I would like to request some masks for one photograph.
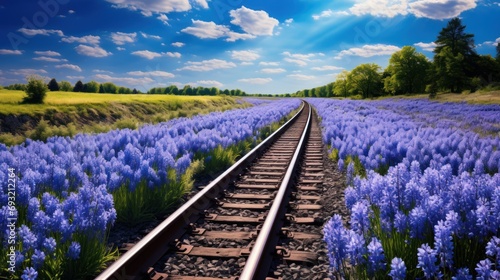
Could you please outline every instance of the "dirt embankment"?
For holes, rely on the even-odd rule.
[[[0,114],[0,141],[9,145],[18,143],[26,138],[37,139],[36,135],[40,135],[40,130],[47,131],[42,133],[44,137],[36,140],[43,140],[47,137],[54,135],[69,136],[79,132],[101,132],[119,128],[136,128],[142,124],[163,122],[176,117],[188,117],[197,114],[203,114],[213,111],[227,110],[231,108],[240,107],[233,99],[222,99],[203,102],[196,101],[183,103],[150,102],[87,104],[81,104],[70,106],[47,108],[43,113],[21,114]]]

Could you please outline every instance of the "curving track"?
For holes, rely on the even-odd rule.
[[[97,279],[175,279],[179,280],[239,279],[323,279],[328,277],[328,266],[321,234],[323,220],[321,200],[323,177],[323,146],[319,127],[309,105],[305,102],[302,110],[291,120],[215,180],[200,191],[101,274]]]

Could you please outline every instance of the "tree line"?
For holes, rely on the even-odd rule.
[[[239,89],[234,89],[230,90],[226,89],[225,90],[221,90],[215,87],[208,88],[199,86],[200,87],[193,87],[189,85],[185,85],[183,88],[179,88],[175,85],[172,85],[168,87],[156,87],[149,90],[147,94],[162,94],[185,95],[191,95],[189,96],[198,95],[208,95],[213,96],[223,94],[223,95],[238,96],[247,96],[247,93]]]
[[[95,81],[84,83],[78,80],[73,87],[70,82],[66,81],[57,82],[55,78],[53,78],[45,85],[49,91],[81,92],[88,93],[100,93],[123,94],[138,94],[142,92],[122,86],[118,86],[111,82],[99,83]],[[242,96],[247,96],[247,93],[239,89],[231,89],[233,90],[226,89],[222,90],[215,87],[208,88],[204,87],[193,87],[189,85],[186,85],[182,88],[178,88],[175,84],[167,87],[154,87],[147,91],[147,94],[161,94],[184,95],[196,96],[197,95],[208,95],[213,96],[217,95]],[[13,90],[19,90],[26,91],[28,84],[21,84],[17,83],[5,87],[6,89]]]
[[[404,94],[429,93],[432,98],[439,91],[447,91],[455,93],[460,93],[466,90],[473,92],[483,87],[489,86],[495,88],[500,87],[500,43],[496,47],[496,59],[489,55],[480,55],[475,52],[474,35],[465,32],[465,27],[459,18],[452,18],[440,32],[435,42],[434,57],[431,62],[424,54],[417,52],[413,46],[405,46],[390,57],[388,66],[382,71],[379,65],[372,63],[361,64],[350,71],[345,70],[338,74],[334,83],[311,89],[299,91],[291,95],[301,97],[330,97],[334,96],[343,97],[358,96],[362,98],[370,98],[385,95],[399,95]]]

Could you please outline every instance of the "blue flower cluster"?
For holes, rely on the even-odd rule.
[[[122,186],[127,186],[131,192],[142,182],[147,182],[148,187],[153,188],[168,184],[168,170],[174,170],[178,176],[182,175],[190,165],[194,155],[206,153],[219,146],[224,148],[253,137],[257,137],[259,129],[278,121],[300,105],[299,99],[269,101],[260,106],[177,119],[155,125],[146,125],[137,130],[116,130],[101,134],[78,134],[74,138],[62,137],[53,137],[44,142],[28,140],[21,145],[8,148],[0,143],[0,182],[7,182],[7,168],[15,168],[17,173],[16,205],[18,212],[17,229],[19,269],[25,268],[23,278],[30,279],[36,277],[38,269],[60,248],[64,248],[65,256],[70,259],[78,259],[85,250],[75,239],[76,235],[105,242],[107,231],[117,218],[112,193]],[[6,235],[8,210],[6,206],[8,199],[6,188],[0,188],[0,195],[0,222],[2,250],[6,248]]]
[[[500,168],[500,128],[498,124],[500,113],[500,105],[468,105],[464,103],[446,104],[421,100],[390,100],[367,102],[363,101],[310,99],[308,101],[316,107],[319,115],[322,119],[324,142],[338,151],[339,162],[342,166],[347,156],[357,156],[365,168],[375,170],[397,164],[405,158],[411,162],[415,160],[419,162],[422,169],[450,164],[455,176],[465,171],[471,172],[478,165],[490,174],[497,173]]]
[[[343,262],[347,261],[358,266],[360,257],[355,255],[364,250],[350,245],[354,235],[364,236],[363,244],[368,250],[364,258],[370,261],[370,266],[366,266],[368,273],[374,273],[374,267],[395,279],[403,279],[407,276],[431,279],[443,277],[457,279],[471,279],[473,274],[482,279],[500,276],[500,217],[500,142],[498,121],[500,117],[500,105],[470,105],[463,103],[439,103],[422,100],[394,100],[372,101],[324,100],[310,99],[322,119],[323,140],[338,152],[339,166],[344,168],[344,161],[348,156],[357,157],[366,169],[366,177],[353,177],[353,162],[348,163],[348,187],[345,192],[345,202],[350,212],[350,229],[345,229],[339,217],[334,216],[324,229],[333,270],[345,275]],[[380,238],[382,246],[380,253],[373,249],[373,238]],[[383,254],[391,260],[388,264],[379,256]],[[339,244],[346,244],[340,251]],[[382,165],[387,167],[382,173]]]

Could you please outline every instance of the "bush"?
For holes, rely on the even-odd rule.
[[[32,76],[27,77],[28,83],[25,90],[27,96],[23,98],[23,103],[40,104],[44,103],[44,99],[48,90],[48,88],[46,84],[43,79],[39,76],[34,75]]]
[[[432,99],[436,98],[437,94],[438,88],[436,83],[432,83],[427,85],[425,91],[429,94],[429,98]]]

